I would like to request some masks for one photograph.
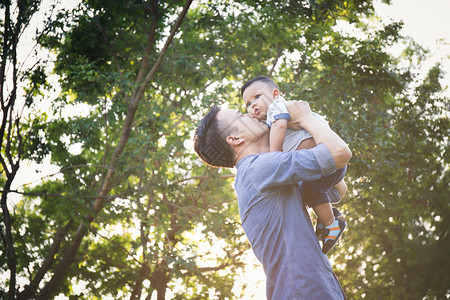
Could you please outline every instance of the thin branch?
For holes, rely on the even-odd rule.
[[[10,5],[6,5],[5,10],[4,27],[3,34],[3,38],[2,55],[0,65],[0,93],[1,107],[3,112],[5,108],[5,107],[3,91],[4,91],[4,84],[6,83],[5,76],[6,65],[7,63],[8,52],[9,46],[8,48],[8,43],[10,39]]]
[[[267,76],[271,77],[274,70],[278,62],[280,57],[281,57],[282,51],[282,49],[279,49],[277,53],[277,55],[270,71],[269,70],[269,75]]]
[[[157,3],[153,0],[149,9],[150,10],[152,19],[151,20],[150,32],[147,40],[147,44],[145,48],[143,60],[137,76],[136,82],[139,84],[144,78],[145,74],[147,71],[149,64],[149,58],[153,50],[154,45],[155,43],[157,26],[158,16],[158,7]]]
[[[17,190],[8,190],[10,191],[1,190],[1,192],[6,192],[18,194],[25,196],[29,196],[46,197],[51,197],[72,198],[77,198],[94,199],[98,198],[98,196],[80,195],[66,195],[55,193],[37,193],[25,192],[21,192]],[[110,198],[109,198],[104,199],[110,201],[112,200],[116,198],[117,197],[112,197]]]
[[[128,254],[134,261],[140,265],[141,265],[141,262],[136,258],[124,247],[120,244],[113,241],[109,238],[99,233],[97,229],[95,232],[95,234],[108,241],[115,246],[119,248]]]
[[[198,268],[196,269],[203,273],[204,272],[217,271],[225,268],[231,265],[231,264],[230,260],[229,262],[225,262],[217,266],[213,267],[206,267]],[[231,257],[232,258],[230,259],[234,261],[236,258],[244,253],[245,252],[241,250],[236,254]]]
[[[187,178],[182,179],[176,182],[179,183],[191,180],[201,180],[218,179],[223,179],[232,178],[236,176],[235,174],[222,174],[215,177],[213,176],[195,176]]]
[[[74,165],[61,168],[60,171],[42,177],[34,181],[22,184],[23,185],[18,186],[20,189],[20,187],[24,187],[28,185],[35,183],[33,182],[41,181],[47,178],[55,176],[62,173],[67,170],[75,168],[86,167],[95,167],[104,168],[110,171],[111,167],[107,165],[93,164],[80,164],[78,165]],[[0,155],[0,157],[0,162],[2,159]]]
[[[94,21],[97,28],[101,33],[111,53],[110,53],[112,57],[118,71],[121,76],[123,75],[122,72],[117,55],[113,45],[110,41],[103,27],[99,22],[97,18],[93,17]]]
[[[152,80],[159,68],[161,64],[166,52],[181,24],[193,0],[188,0],[185,5],[176,22],[172,29],[170,34],[167,39],[165,44],[162,49],[155,63],[152,68],[148,73],[143,84],[141,86],[137,91],[137,96],[132,98],[141,99],[148,84]]]
[[[61,168],[59,173],[62,173],[64,171],[75,168],[86,167],[95,167],[104,168],[108,170],[112,170],[111,166],[106,165],[94,164],[79,164],[77,165],[73,165]]]
[[[135,114],[137,110],[138,105],[144,94],[144,92],[148,84],[153,78],[158,70],[161,63],[164,57],[168,47],[180,26],[188,10],[192,0],[188,0],[185,5],[176,22],[172,29],[170,36],[168,37],[164,46],[159,55],[159,57],[146,77],[144,83],[135,90],[128,106],[128,112],[124,122],[122,132],[118,143],[112,155],[111,161],[113,166],[114,165],[124,150],[130,136]],[[115,174],[115,170],[109,170],[106,175],[103,185],[100,190],[99,196],[104,196],[109,193],[112,188],[113,178]],[[94,210],[97,214],[102,209],[103,203],[103,199],[100,197],[94,203]]]
[[[9,177],[12,171],[11,172],[8,170],[8,166],[5,161],[2,155],[0,155],[0,161],[6,174],[6,177]]]
[[[22,68],[25,64],[31,54],[36,48],[39,44],[40,41],[46,32],[50,30],[50,26],[51,22],[48,22],[42,30],[42,31],[38,36],[36,39],[36,42],[30,50],[25,58],[19,68],[19,72],[21,72]],[[54,13],[55,6],[53,5],[51,8],[50,13],[49,11],[48,15],[53,15]],[[29,69],[29,70],[33,68],[34,68],[34,66],[30,68]]]
[[[9,115],[7,123],[8,123],[6,139],[6,145],[5,154],[9,164],[12,167],[14,163],[13,160],[11,152],[11,134],[13,131],[12,119],[13,107],[14,107],[12,103],[11,107],[9,103],[8,106],[10,106]]]

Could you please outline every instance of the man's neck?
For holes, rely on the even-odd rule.
[[[267,139],[267,142],[254,143],[245,145],[245,144],[240,147],[241,148],[236,150],[236,155],[237,157],[236,162],[245,157],[250,155],[270,152],[269,143],[269,139]]]

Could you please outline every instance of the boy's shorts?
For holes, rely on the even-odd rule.
[[[330,174],[322,176],[320,179],[312,181],[303,181],[301,185],[301,194],[303,202],[310,207],[325,203],[335,202],[330,199],[329,191],[338,183],[343,179],[346,173],[347,167],[337,170]]]

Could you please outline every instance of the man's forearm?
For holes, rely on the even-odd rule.
[[[352,154],[345,142],[324,123],[314,118],[307,102],[303,101],[291,101],[290,103],[286,102],[290,115],[290,121],[288,124],[289,128],[297,129],[303,128],[311,134],[317,144],[322,143],[327,146],[334,160],[336,169],[340,169],[347,165],[348,162],[351,158]]]
[[[323,123],[312,117],[305,121],[302,122],[302,127],[312,135],[316,143],[317,144],[322,143],[326,145],[330,152],[335,162],[336,169],[340,169],[347,165],[352,156],[352,154],[346,143],[334,132],[327,126]]]

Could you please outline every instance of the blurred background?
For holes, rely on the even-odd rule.
[[[444,0],[422,1],[391,0],[229,1],[160,1],[156,0],[78,1],[4,1],[0,4],[1,98],[1,142],[0,299],[265,299],[265,272],[256,260],[241,227],[233,185],[235,169],[216,169],[203,164],[192,150],[192,139],[197,123],[214,104],[245,110],[238,91],[245,81],[260,74],[274,78],[286,99],[305,99],[349,145],[353,153],[346,179],[349,193],[337,206],[347,219],[349,226],[339,245],[328,256],[349,299],[446,299],[450,298],[449,254],[449,103],[450,3]]]

